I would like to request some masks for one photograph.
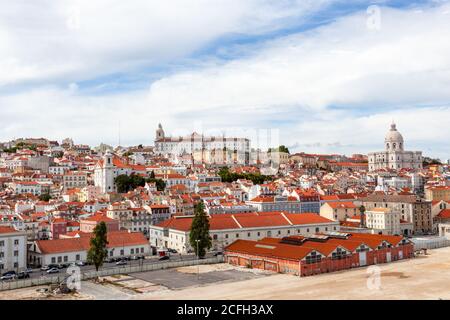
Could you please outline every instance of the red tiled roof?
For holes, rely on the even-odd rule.
[[[328,202],[327,205],[334,209],[355,209],[356,207],[356,205],[352,202]]]
[[[0,234],[13,233],[18,232],[18,231],[11,227],[7,226],[0,226]]]
[[[332,221],[313,213],[292,214],[277,212],[254,212],[250,213],[221,214],[209,216],[210,226],[210,230],[240,229],[239,225],[243,228],[271,227],[278,226],[286,226],[290,225],[290,221],[294,225],[314,224],[331,223]],[[180,217],[174,217],[166,220],[157,225],[159,227],[173,229],[188,232],[191,226],[193,217],[191,216],[182,216]]]
[[[106,223],[111,222],[117,222],[117,220],[112,219],[106,216],[99,214],[97,214],[82,220],[83,221],[87,221],[104,222]]]
[[[80,238],[57,239],[53,240],[37,240],[36,243],[37,246],[43,254],[48,254],[68,252],[85,251],[89,250],[90,244],[90,236],[80,235]],[[107,233],[108,243],[107,248],[121,247],[125,246],[142,245],[148,244],[148,241],[141,232],[134,232],[130,233],[127,231],[116,231]]]
[[[438,218],[445,219],[450,219],[450,209],[443,209],[442,212],[441,210],[437,216]]]
[[[264,243],[255,241],[245,240],[241,240],[239,239],[234,242],[225,248],[226,251],[242,253],[263,256],[265,257],[280,258],[292,260],[300,260],[307,256],[314,249],[308,248],[277,243]]]

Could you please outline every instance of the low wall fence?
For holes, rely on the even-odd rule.
[[[450,246],[450,240],[449,240],[444,237],[438,237],[440,238],[424,239],[419,238],[415,239],[411,239],[411,240],[414,244],[414,250],[429,249],[435,249]]]
[[[116,267],[101,269],[99,271],[91,270],[83,272],[80,275],[81,280],[87,280],[96,278],[121,274],[128,274],[173,268],[209,264],[222,263],[224,260],[223,256],[218,256],[202,259],[198,259],[171,261],[152,263],[145,263],[138,265],[127,265]],[[21,288],[55,284],[59,284],[65,281],[70,274],[66,273],[62,273],[56,276],[48,276],[36,278],[24,279],[20,279],[0,282],[0,291],[17,289]]]

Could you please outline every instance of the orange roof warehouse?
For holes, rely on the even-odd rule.
[[[237,240],[225,248],[225,261],[231,264],[301,276],[305,276],[336,271],[357,267],[410,258],[414,255],[413,244],[407,239],[401,236],[370,234],[329,232],[305,237],[301,236],[289,236],[282,238],[265,238],[259,241],[243,240]]]

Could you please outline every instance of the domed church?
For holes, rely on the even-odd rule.
[[[385,151],[368,153],[369,171],[375,171],[381,169],[393,169],[398,170],[402,168],[422,169],[422,151],[404,151],[404,140],[402,135],[397,131],[396,124],[392,123],[390,129],[386,135],[385,140]]]

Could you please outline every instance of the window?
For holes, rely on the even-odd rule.
[[[319,226],[318,228],[317,226],[315,229],[316,232],[319,232],[320,230]]]
[[[51,260],[52,263],[56,263],[56,258],[54,257],[52,257]]]
[[[0,252],[0,258],[3,258],[4,256],[4,252]]]
[[[4,241],[2,241],[4,240],[0,241],[0,247],[3,247],[4,245]]]
[[[239,238],[239,234],[237,232],[236,237],[237,238]]]
[[[19,256],[19,251],[17,250],[14,251],[14,255],[15,257]]]
[[[346,257],[347,256],[347,252],[341,248],[338,247],[335,252],[332,253],[332,259],[335,260],[341,259]]]
[[[316,251],[312,251],[306,258],[306,263],[309,264],[313,263],[317,263],[321,261],[321,256],[319,253],[318,255]]]
[[[80,256],[78,253],[76,256],[76,261],[79,261],[80,260]]]
[[[249,236],[247,237],[251,237],[251,233],[249,231],[247,235]]]
[[[144,248],[142,247],[140,251],[142,252],[140,253],[144,253]]]
[[[124,256],[122,255],[124,255],[124,250],[122,248],[120,251],[120,255]]]
[[[132,248],[131,250],[131,254],[134,254],[134,249]]]
[[[14,245],[19,245],[19,240],[15,239],[17,240],[14,240]]]

